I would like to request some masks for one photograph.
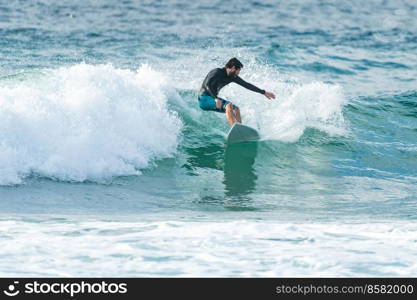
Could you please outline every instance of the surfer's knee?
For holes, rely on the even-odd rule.
[[[225,107],[226,112],[229,111],[231,111],[233,108],[233,104],[232,103],[228,103]]]
[[[217,99],[215,99],[215,104],[217,109],[220,109],[221,108],[223,103],[222,102],[221,100]]]

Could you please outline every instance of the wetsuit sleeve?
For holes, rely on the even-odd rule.
[[[214,98],[217,98],[217,91],[214,87],[213,85],[214,83],[214,78],[215,78],[218,71],[216,70],[212,70],[207,76],[207,77],[204,82],[203,85],[204,90],[211,96]]]
[[[238,84],[250,90],[258,93],[265,94],[265,90],[259,88],[245,81],[241,78],[238,76],[236,77],[235,77],[233,81]]]

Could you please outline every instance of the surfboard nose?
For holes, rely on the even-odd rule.
[[[227,144],[232,144],[245,142],[249,142],[258,141],[260,138],[259,133],[255,129],[245,125],[243,125],[239,123],[235,123],[230,130],[227,137]]]

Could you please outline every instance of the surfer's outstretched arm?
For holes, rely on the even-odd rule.
[[[231,103],[230,103],[226,105],[225,109],[226,117],[228,121],[230,126],[233,126],[234,123],[242,123],[240,112],[239,108]]]
[[[252,91],[263,94],[263,95],[269,99],[275,99],[275,95],[272,93],[259,88],[252,84],[247,82],[240,77],[238,76],[237,75],[234,79],[234,82]]]

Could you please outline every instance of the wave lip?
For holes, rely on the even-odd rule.
[[[266,102],[262,105],[257,105],[253,112],[254,115],[258,115],[257,122],[263,139],[279,140],[285,142],[297,142],[307,128],[314,128],[324,132],[331,136],[349,134],[348,125],[343,116],[343,109],[347,102],[341,87],[320,82],[312,82],[302,84],[282,83],[280,88],[281,92],[278,96],[277,100]]]
[[[140,174],[139,169],[149,167],[153,160],[171,156],[175,153],[182,124],[176,114],[168,110],[167,105],[168,98],[178,96],[168,85],[163,75],[144,65],[135,72],[127,70],[117,69],[110,65],[100,65],[96,66],[80,64],[47,71],[41,76],[7,85],[0,85],[0,185],[20,184],[25,177],[31,174],[60,180],[81,182],[86,180],[99,181],[106,180],[114,176]]]

